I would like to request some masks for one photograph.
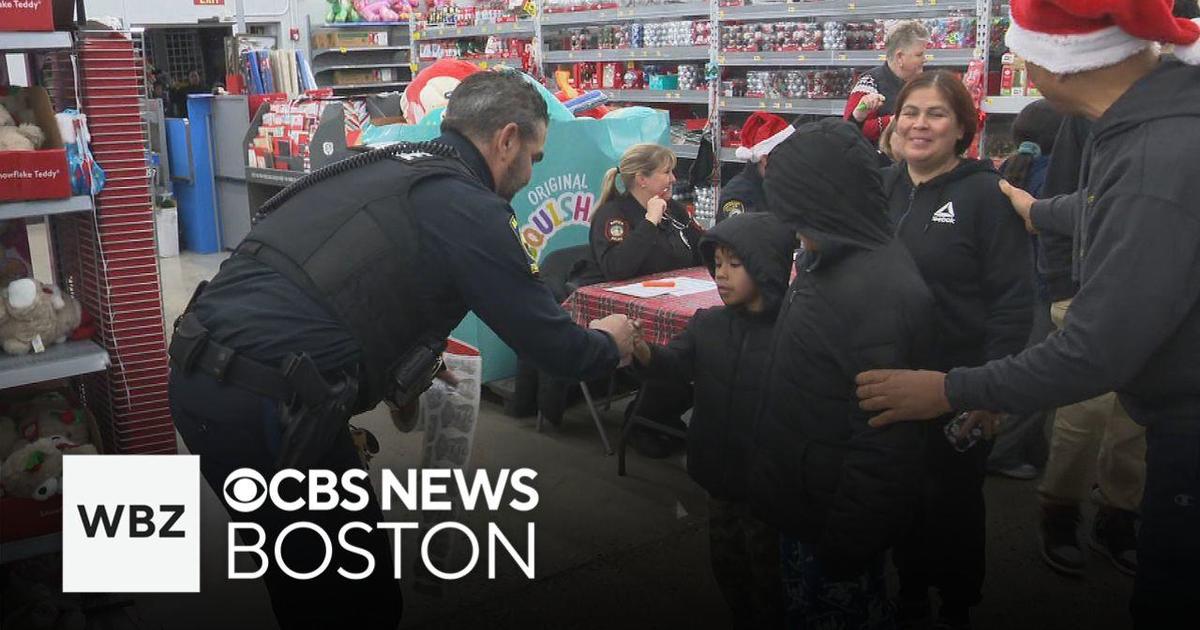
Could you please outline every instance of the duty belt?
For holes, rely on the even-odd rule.
[[[319,405],[327,398],[331,388],[314,363],[306,354],[290,354],[279,368],[272,367],[240,355],[234,350],[211,339],[208,331],[193,313],[187,313],[178,320],[168,352],[172,366],[186,373],[197,371],[208,375],[221,382],[287,403],[297,400],[309,406]]]

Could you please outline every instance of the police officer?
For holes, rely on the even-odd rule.
[[[737,157],[747,162],[743,170],[720,188],[720,197],[715,222],[719,223],[728,217],[747,212],[766,211],[766,202],[763,180],[770,151],[789,137],[794,130],[782,117],[757,111],[748,118],[741,131],[742,146],[736,150]]]
[[[265,204],[254,228],[206,288],[202,287],[176,328],[171,347],[170,397],[176,425],[190,452],[200,455],[203,477],[229,507],[224,485],[231,470],[249,466],[268,478],[280,468],[329,469],[338,474],[361,465],[347,429],[349,415],[371,409],[386,397],[404,406],[429,385],[447,335],[471,309],[511,346],[549,372],[581,380],[609,374],[631,350],[636,327],[622,315],[594,322],[592,331],[576,326],[537,277],[535,265],[518,239],[510,198],[530,180],[533,163],[540,161],[548,124],[547,107],[538,92],[518,73],[480,72],[460,83],[449,102],[439,138],[429,143],[403,144],[362,154],[312,173]],[[313,521],[335,541],[332,561],[321,575],[311,580],[291,579],[273,561],[264,578],[282,628],[318,627],[395,628],[401,616],[401,598],[386,530],[350,530],[346,541],[369,551],[375,563],[369,578],[348,581],[336,571],[364,572],[366,559],[337,545],[338,530],[347,522],[379,523],[384,519],[367,482],[367,509],[284,512],[270,502],[236,519],[258,522],[265,534],[262,550],[272,550],[282,528],[295,521]],[[312,571],[321,565],[326,550],[316,533],[302,530],[289,533],[279,554],[294,572]],[[285,498],[305,495],[300,485],[282,484]]]

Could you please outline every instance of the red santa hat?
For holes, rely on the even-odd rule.
[[[1114,65],[1140,52],[1155,42],[1176,44],[1175,54],[1180,60],[1193,65],[1200,64],[1200,22],[1172,16],[1174,0],[1011,0],[1012,22],[1006,36],[1006,42],[1010,49],[1028,61],[1057,74],[1080,72]]]
[[[743,161],[757,162],[764,156],[768,155],[772,149],[788,138],[796,130],[782,118],[776,115],[762,112],[755,112],[747,120],[742,128],[740,136],[742,145],[735,152],[736,156]]]

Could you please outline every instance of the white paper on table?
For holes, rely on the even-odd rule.
[[[657,286],[649,287],[639,283],[607,288],[605,290],[634,297],[647,298],[669,295],[678,297],[715,290],[716,286],[714,282],[710,280],[696,279],[683,277],[661,279],[660,282],[673,282],[674,286],[663,287]]]
[[[675,283],[675,288],[670,291],[670,295],[678,297],[715,290],[716,286],[715,282],[708,280],[681,277],[673,279]]]
[[[675,290],[671,287],[647,287],[639,283],[606,288],[605,290],[608,291],[639,298],[650,298],[668,294]]]

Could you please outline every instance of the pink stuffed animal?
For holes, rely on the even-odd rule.
[[[400,14],[395,11],[391,8],[391,0],[354,0],[353,4],[355,9],[364,20],[371,22],[391,22],[400,20]]]

